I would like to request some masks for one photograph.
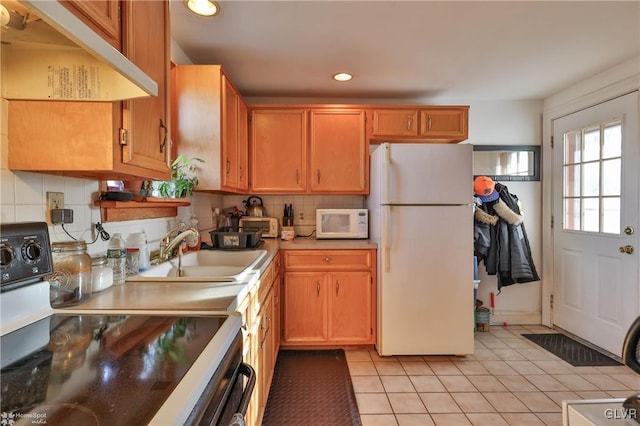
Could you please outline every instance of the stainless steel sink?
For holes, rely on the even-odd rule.
[[[238,282],[243,280],[267,254],[267,250],[220,251],[219,250],[202,250],[184,254],[182,260],[182,276],[178,276],[178,259],[173,259],[153,266],[135,276],[127,278],[127,281],[191,281],[214,282]]]

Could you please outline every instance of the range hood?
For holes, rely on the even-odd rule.
[[[57,1],[46,0],[20,1],[9,1],[1,0],[0,4],[4,7],[2,21],[2,97],[6,99],[40,100],[99,101],[114,101],[158,95],[158,86],[155,81]]]

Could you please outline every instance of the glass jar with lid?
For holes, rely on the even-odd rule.
[[[87,300],[90,296],[92,291],[91,284],[91,274],[92,262],[91,258],[87,253],[87,246],[85,241],[66,241],[52,243],[53,274],[45,278],[50,282],[50,298],[51,306],[55,308],[78,304]]]
[[[91,283],[92,292],[95,293],[100,292],[112,286],[113,284],[113,269],[108,264],[108,260],[106,255],[99,255],[92,257],[91,279],[92,285]]]

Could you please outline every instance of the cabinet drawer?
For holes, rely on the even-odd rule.
[[[278,274],[280,265],[280,254],[278,253],[273,259],[263,274],[261,274],[257,300],[262,304],[265,298],[272,286],[273,282],[276,278]]]
[[[372,262],[372,250],[291,250],[284,252],[284,268],[289,271],[295,270],[306,271],[339,270],[352,270],[367,269],[371,268]]]

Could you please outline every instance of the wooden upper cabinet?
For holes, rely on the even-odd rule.
[[[220,65],[178,65],[172,70],[174,85],[172,89],[173,117],[172,124],[178,153],[190,157],[197,157],[206,161],[199,166],[198,173],[199,182],[198,191],[243,193],[247,192],[247,143],[247,109],[243,100]]]
[[[122,1],[122,51],[158,84],[158,96],[120,102],[30,101],[9,100],[8,116],[8,161],[10,169],[60,174],[91,179],[146,180],[169,180],[168,158],[170,146],[167,130],[167,95],[169,58],[168,17],[168,1]],[[86,4],[95,2],[74,2],[72,7],[81,6],[88,10],[100,10],[113,2],[99,2],[95,5]]]
[[[417,136],[418,132],[418,113],[417,109],[410,110],[398,109],[373,109],[372,136]]]
[[[238,137],[238,120],[239,96],[226,76],[222,74],[222,136],[221,150],[222,172],[222,188],[232,190],[237,189],[238,181],[238,147],[237,143]]]
[[[309,169],[310,173],[309,184],[310,191],[316,193],[347,193],[351,194],[362,193],[368,193],[368,141],[365,136],[365,127],[366,115],[364,110],[310,110],[310,144]]]
[[[62,0],[61,3],[103,38],[117,49],[121,50],[121,33],[120,10],[120,0],[94,0],[90,1]]]
[[[141,98],[123,102],[123,128],[127,132],[126,141],[123,146],[123,162],[128,165],[157,170],[164,168],[170,155],[168,112],[169,40],[168,31],[169,13],[168,2],[127,0],[123,2],[123,17],[125,24],[123,53],[158,84],[158,96]]]
[[[381,109],[373,108],[373,121],[370,131],[371,139],[375,141],[406,142],[421,142],[455,143],[468,139],[468,106],[419,106],[410,108],[404,107],[392,107]]]
[[[443,139],[455,141],[462,141],[468,138],[468,108],[461,107],[457,108],[446,108],[442,108],[424,109],[420,111],[420,136],[424,136],[433,139]]]
[[[248,162],[249,156],[248,148],[249,144],[248,137],[248,111],[247,106],[243,99],[240,96],[238,103],[238,115],[237,148],[238,178],[237,187],[238,191],[244,193],[248,192],[249,188],[249,166]]]
[[[302,109],[254,109],[251,113],[250,161],[251,165],[250,182],[251,192],[270,193],[296,193],[305,192],[307,187],[307,132],[306,111]]]

